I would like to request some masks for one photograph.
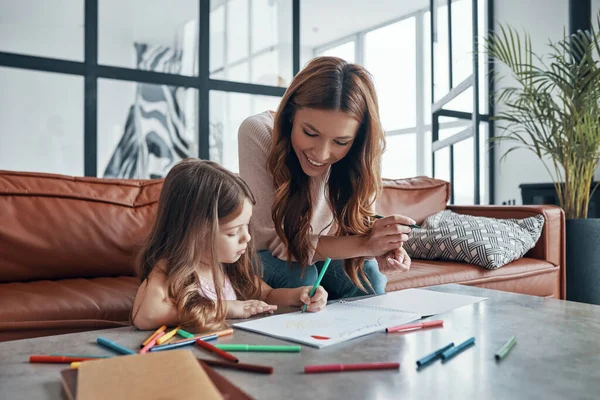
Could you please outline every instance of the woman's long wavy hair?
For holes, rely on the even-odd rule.
[[[272,144],[268,159],[268,166],[273,178],[275,193],[272,215],[278,235],[285,243],[288,250],[288,262],[293,257],[305,268],[309,263],[312,205],[309,187],[310,179],[302,170],[296,154],[293,150],[291,137],[294,117],[297,110],[303,108],[338,111],[343,112],[357,120],[360,124],[356,137],[347,155],[331,166],[327,187],[327,196],[337,227],[336,235],[367,235],[370,231],[373,204],[381,189],[381,157],[385,148],[385,136],[380,121],[376,93],[371,75],[362,66],[349,63],[337,57],[320,57],[312,60],[294,79],[284,95],[275,117]],[[345,260],[344,270],[349,277],[360,289],[365,290],[361,279],[373,289],[363,270],[364,257]]]
[[[175,165],[165,179],[159,199],[156,218],[149,235],[138,257],[137,273],[143,283],[159,262],[166,266],[166,284],[168,288],[168,295],[176,305],[181,325],[189,329],[197,331],[221,327],[224,323],[226,310],[223,305],[222,283],[225,276],[229,279],[239,299],[260,298],[260,287],[257,273],[254,269],[255,253],[250,241],[246,252],[233,264],[219,263],[217,256],[217,242],[219,222],[227,222],[241,213],[244,201],[248,199],[254,206],[255,200],[248,186],[241,178],[214,162],[188,158]],[[201,295],[195,270],[200,264],[211,265],[217,299],[216,303]]]

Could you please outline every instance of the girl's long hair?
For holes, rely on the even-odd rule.
[[[166,284],[169,296],[177,307],[180,322],[183,326],[196,331],[223,326],[226,311],[223,305],[222,285],[224,277],[228,277],[239,299],[260,298],[260,288],[257,272],[253,269],[255,254],[251,241],[239,260],[231,264],[220,264],[217,257],[217,240],[219,221],[233,219],[241,213],[244,201],[248,199],[254,206],[255,200],[248,186],[241,178],[214,162],[188,158],[175,165],[165,179],[159,199],[156,218],[149,235],[138,257],[137,272],[141,282],[147,279],[151,271],[160,263],[166,266]],[[201,295],[195,269],[201,264],[210,265],[217,298],[215,302]]]
[[[288,261],[293,257],[304,267],[309,264],[312,205],[309,187],[310,178],[302,171],[299,160],[292,148],[291,134],[295,112],[302,108],[341,111],[357,120],[360,124],[356,137],[347,155],[331,166],[327,187],[328,201],[338,228],[335,235],[367,235],[370,231],[370,218],[375,200],[381,189],[381,157],[385,148],[385,136],[379,117],[377,97],[371,75],[362,67],[335,57],[320,57],[312,60],[294,79],[284,95],[275,117],[272,144],[268,159],[268,167],[273,177],[275,196],[272,213],[276,231],[288,248]],[[360,278],[372,288],[363,270],[364,257],[345,260],[344,270],[349,277],[360,289],[365,290]]]

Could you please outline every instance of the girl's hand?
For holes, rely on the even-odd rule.
[[[311,312],[317,312],[322,310],[326,306],[328,295],[327,291],[321,286],[318,287],[314,294],[312,299],[309,294],[312,289],[312,286],[305,286],[299,288],[299,296],[301,303],[307,305],[306,311]]]
[[[379,268],[383,271],[387,270],[396,269],[405,272],[409,270],[411,265],[411,260],[406,251],[402,246],[389,252],[384,255],[384,256],[376,258],[378,263]]]
[[[367,237],[366,247],[367,251],[366,257],[372,256],[379,257],[386,255],[390,252],[401,248],[404,241],[408,240],[408,233],[412,232],[408,225],[415,224],[415,221],[411,218],[399,215],[392,215],[375,221],[372,226],[371,232]]]
[[[277,305],[270,305],[260,300],[253,300],[239,301],[227,301],[227,318],[240,319],[244,319],[258,314],[265,313],[271,314],[277,309]]]

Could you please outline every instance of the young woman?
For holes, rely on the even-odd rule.
[[[380,122],[376,95],[370,74],[363,68],[334,57],[321,57],[313,60],[294,78],[281,101],[277,113],[267,112],[245,119],[239,130],[239,150],[240,174],[258,198],[254,217],[251,222],[260,256],[264,266],[264,280],[273,287],[297,287],[313,284],[325,258],[334,259],[322,281],[331,298],[347,297],[370,293],[384,293],[387,280],[378,267],[408,270],[411,260],[401,246],[411,229],[406,226],[414,223],[413,219],[395,215],[375,220],[374,203],[380,190],[380,164],[385,145],[385,136]]]

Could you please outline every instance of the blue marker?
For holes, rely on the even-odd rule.
[[[97,343],[118,353],[126,355],[133,354],[137,354],[137,353],[129,349],[119,345],[111,341],[101,337],[97,337]]]
[[[446,361],[452,358],[464,350],[471,346],[475,344],[475,339],[476,338],[472,337],[469,339],[455,347],[451,348],[446,351],[442,353],[441,357],[442,361]]]
[[[150,352],[165,350],[169,350],[187,346],[194,344],[198,340],[206,341],[215,340],[218,338],[218,334],[214,334],[198,338],[196,338],[179,342],[155,346],[149,349]]]
[[[422,367],[436,360],[441,357],[442,353],[443,353],[454,346],[453,342],[449,344],[438,350],[437,350],[430,354],[416,361],[416,363],[418,367]]]

